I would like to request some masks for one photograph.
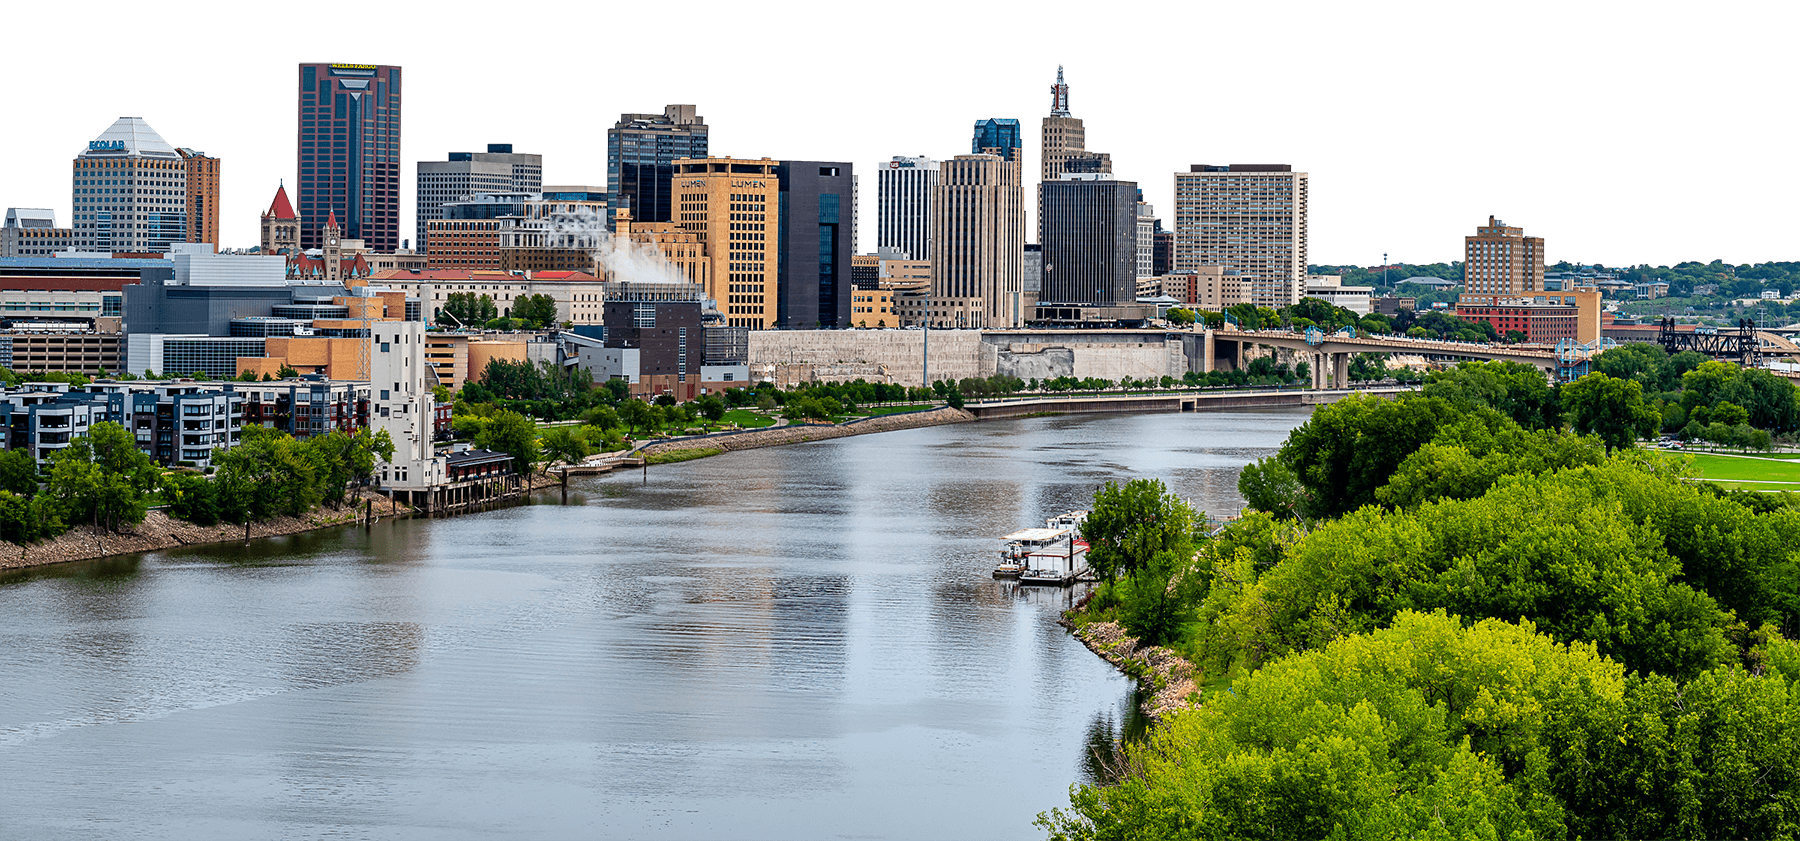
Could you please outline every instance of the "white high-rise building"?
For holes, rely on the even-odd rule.
[[[425,323],[421,321],[376,321],[370,323],[371,428],[388,432],[394,447],[393,458],[377,468],[383,488],[399,490],[427,490],[445,482],[445,460],[436,456],[432,441],[435,400],[427,379],[431,375],[425,363]]]
[[[181,155],[140,117],[121,117],[74,158],[72,181],[73,217],[71,222],[73,247],[80,252],[160,252],[187,239],[187,169]]]
[[[1136,234],[1136,276],[1140,278],[1155,276],[1154,267],[1154,246],[1156,221],[1153,206],[1141,200],[1141,190],[1140,199],[1137,203]]]
[[[489,144],[485,153],[452,152],[445,161],[419,161],[416,165],[416,225],[414,246],[416,253],[428,253],[428,222],[444,218],[442,209],[445,204],[462,201],[471,196],[484,194],[535,193],[542,191],[542,155],[514,152],[511,144]]]
[[[878,165],[878,226],[877,247],[899,249],[911,260],[931,260],[931,190],[939,183],[940,161],[925,157],[895,157]]]
[[[1277,309],[1298,303],[1305,294],[1308,259],[1308,173],[1293,171],[1290,165],[1237,165],[1221,166],[1193,165],[1188,172],[1175,173],[1175,272],[1197,271],[1210,265],[1237,272],[1246,287],[1250,303]]]

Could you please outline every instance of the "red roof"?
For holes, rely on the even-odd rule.
[[[333,210],[329,213],[325,228],[338,228],[339,226],[335,217],[335,210]]]
[[[269,211],[265,216],[283,220],[297,218],[285,190],[284,184],[279,187]]]
[[[575,271],[557,270],[553,271],[539,271],[532,274],[531,278],[535,280],[559,280],[582,281],[597,281],[601,278],[585,272]]]

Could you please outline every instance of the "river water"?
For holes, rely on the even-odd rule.
[[[937,427],[740,453],[572,483],[570,492],[483,513],[113,559],[0,577],[0,838],[1033,838],[1036,813],[1066,804],[1068,786],[1090,772],[1089,750],[1127,724],[1132,686],[1053,623],[1072,591],[1023,589],[989,578],[999,535],[1087,503],[1103,480],[1155,476],[1207,511],[1235,511],[1237,468],[1275,448],[1306,412],[1292,410],[1172,415],[1064,417]]]

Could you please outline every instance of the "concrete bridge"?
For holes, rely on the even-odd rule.
[[[1082,395],[1034,395],[970,402],[963,407],[979,420],[1008,419],[1040,414],[1187,412],[1240,408],[1322,405],[1359,393],[1390,395],[1410,390],[1401,386],[1386,385],[1355,389],[1324,389],[1280,388],[1241,390],[1199,390],[1176,392],[1129,393]]]
[[[1543,345],[1494,345],[1391,336],[1370,336],[1362,338],[1333,334],[1321,336],[1318,344],[1310,344],[1305,335],[1285,330],[1252,330],[1223,329],[1202,332],[1203,371],[1243,366],[1245,346],[1262,345],[1287,349],[1309,364],[1314,389],[1341,388],[1348,386],[1350,358],[1357,353],[1394,353],[1443,357],[1481,361],[1508,361],[1524,363],[1542,369],[1552,378],[1558,374],[1559,362],[1553,349]]]

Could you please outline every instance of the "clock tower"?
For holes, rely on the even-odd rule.
[[[321,256],[324,272],[324,280],[335,283],[342,283],[342,232],[333,210],[322,231],[322,243]]]

